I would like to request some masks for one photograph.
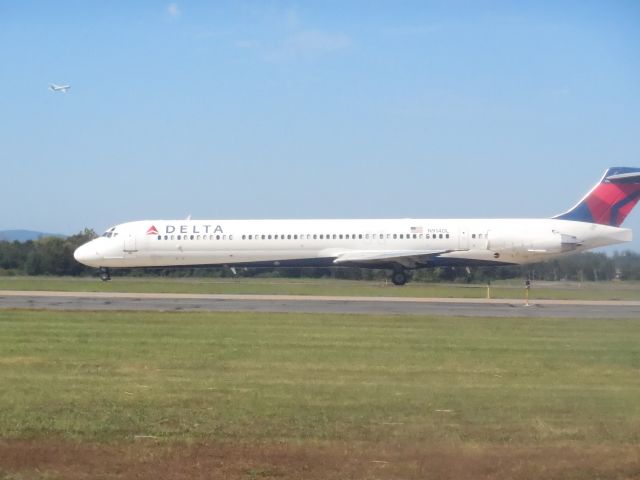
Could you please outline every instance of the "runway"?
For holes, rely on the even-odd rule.
[[[102,310],[141,311],[194,311],[217,312],[271,312],[339,314],[383,314],[491,317],[548,317],[617,319],[621,318],[640,319],[640,301],[585,301],[563,300],[534,300],[527,307],[522,300],[380,297],[301,296],[285,295],[230,295],[208,294],[165,294],[81,292],[23,291],[0,291],[0,309]]]

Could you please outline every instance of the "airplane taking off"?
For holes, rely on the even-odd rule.
[[[99,268],[102,280],[110,280],[109,268],[122,267],[213,266],[244,267],[309,267],[350,266],[388,269],[392,271],[391,280],[395,285],[404,285],[408,279],[408,270],[438,266],[477,266],[516,265],[538,262],[574,252],[631,241],[632,230],[619,227],[640,198],[640,168],[614,167],[608,169],[600,181],[570,210],[552,218],[528,219],[367,219],[345,220],[149,220],[124,223],[108,229],[103,235],[79,247],[74,253],[76,260],[86,265]]]
[[[55,92],[60,92],[65,93],[72,87],[69,85],[62,85],[50,84],[49,87],[49,89]]]

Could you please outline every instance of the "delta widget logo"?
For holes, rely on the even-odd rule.
[[[146,235],[158,235],[159,233],[155,226],[153,225],[146,231]]]

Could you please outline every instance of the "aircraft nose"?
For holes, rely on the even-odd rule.
[[[74,252],[74,257],[78,262],[88,266],[100,266],[95,263],[99,258],[99,255],[91,241],[77,248]]]

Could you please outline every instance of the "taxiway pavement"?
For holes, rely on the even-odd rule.
[[[489,317],[548,317],[613,319],[618,318],[640,319],[640,301],[585,301],[563,300],[534,300],[526,307],[524,300],[428,298],[313,296],[272,295],[173,294],[28,291],[0,291],[0,309],[98,310],[167,311],[270,312],[342,314],[390,314]]]

